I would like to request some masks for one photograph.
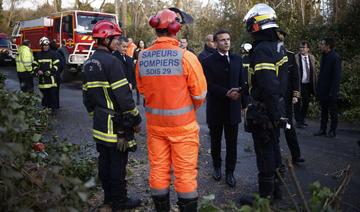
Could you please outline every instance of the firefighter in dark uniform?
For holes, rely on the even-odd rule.
[[[134,208],[140,205],[141,201],[135,198],[130,198],[127,196],[126,183],[126,167],[128,159],[128,151],[136,151],[136,143],[134,139],[134,132],[139,132],[141,119],[139,112],[135,106],[129,84],[124,73],[125,68],[119,60],[110,53],[115,50],[119,40],[118,40],[122,33],[120,28],[115,23],[103,20],[96,23],[93,28],[93,38],[96,39],[98,47],[92,56],[84,63],[83,70],[83,98],[84,104],[87,110],[93,117],[93,137],[96,142],[96,148],[99,153],[98,164],[99,177],[104,191],[104,203],[102,207],[109,209],[111,206],[113,211]]]
[[[293,124],[293,120],[294,106],[299,100],[300,96],[300,85],[299,70],[297,64],[295,60],[295,53],[288,50],[286,52],[288,59],[288,83],[286,96],[285,100],[286,106],[286,117],[288,120],[288,124],[285,128],[285,138],[291,154],[292,158],[292,162],[296,164],[305,162],[305,159],[302,158],[297,136],[295,128]],[[277,31],[279,39],[284,42],[287,33],[279,28]]]
[[[250,75],[251,80],[250,95],[250,103],[246,112],[245,130],[252,133],[256,155],[257,165],[259,171],[258,175],[259,193],[260,197],[269,198],[280,198],[280,183],[276,179],[276,170],[281,166],[281,157],[279,143],[280,126],[286,122],[284,104],[287,82],[287,61],[286,50],[279,41],[276,32],[277,25],[275,21],[276,17],[275,11],[266,4],[256,4],[247,14],[244,19],[248,33],[249,31],[254,39],[253,47],[250,53]]]
[[[39,88],[42,94],[43,94],[42,103],[43,106],[51,109],[53,113],[58,109],[57,98],[56,100],[57,94],[57,87],[56,78],[60,61],[55,54],[51,51],[49,46],[50,42],[47,37],[42,37],[39,41],[40,46],[42,51],[35,55],[35,58],[33,64],[33,69],[39,79]]]

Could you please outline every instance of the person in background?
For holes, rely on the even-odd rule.
[[[295,116],[296,124],[298,128],[304,128],[308,126],[305,121],[307,114],[311,95],[315,95],[317,79],[315,63],[315,58],[310,52],[310,47],[307,41],[300,42],[299,51],[295,56],[295,60],[299,68],[300,87],[301,91],[301,97],[298,103],[296,103],[294,108],[295,112]]]
[[[139,53],[146,48],[145,42],[142,40],[141,39],[138,43],[138,48],[135,50],[134,55],[134,64],[136,64],[138,59]],[[136,86],[135,85],[136,95],[136,104],[139,105],[140,103],[140,94]]]
[[[335,50],[335,40],[332,38],[325,38],[319,42],[319,47],[322,53],[319,77],[316,91],[317,97],[320,101],[321,113],[321,117],[320,130],[313,135],[318,136],[323,136],[327,135],[328,137],[332,138],[336,137],[336,132],[338,121],[338,114],[337,101],[339,96],[339,92],[341,75],[341,60],[339,56]],[[331,121],[330,128],[328,134],[326,134],[329,112]]]
[[[200,62],[202,62],[205,58],[209,56],[215,52],[216,52],[216,48],[215,43],[213,39],[213,34],[210,34],[205,37],[205,41],[204,48],[201,53],[200,53],[198,57]]]
[[[126,55],[132,58],[133,58],[134,54],[134,52],[137,47],[134,43],[132,38],[128,37],[130,38],[127,38],[128,42],[127,40],[127,46]]]
[[[57,46],[56,41],[54,41],[54,40],[50,42],[50,50],[59,60],[58,70],[55,77],[57,85],[56,90],[56,102],[55,104],[57,108],[60,108],[60,93],[59,95],[61,80],[61,73],[62,73],[65,61],[64,62],[64,57],[60,56],[62,55],[56,50],[58,50]]]
[[[195,52],[191,49],[190,50],[188,46],[188,42],[187,38],[181,38],[180,41],[180,45],[179,43],[180,48],[185,49],[193,53]]]
[[[133,60],[134,59],[130,57],[126,54],[128,47],[128,40],[124,37],[120,37],[119,40],[120,41],[117,46],[117,50],[114,51],[113,54],[115,57],[119,59],[124,66],[125,68],[125,74],[127,79],[129,83],[130,88],[133,89],[136,87],[135,72],[135,68]]]
[[[57,91],[57,87],[58,85],[56,81],[56,76],[58,76],[58,69],[60,61],[54,52],[50,50],[50,42],[47,37],[43,37],[38,41],[41,47],[41,51],[36,55],[33,64],[34,73],[35,72],[39,79],[39,86],[38,84],[40,90],[43,95],[42,102],[42,106],[51,109],[52,113],[56,113],[56,111],[59,107],[58,108]]]
[[[24,40],[18,50],[18,52],[16,56],[16,68],[20,86],[21,91],[26,92],[34,92],[34,81],[33,76],[34,74],[32,65],[34,59],[32,51],[30,47],[31,45],[29,40]]]
[[[299,89],[300,85],[299,76],[299,70],[297,64],[295,60],[295,54],[287,49],[286,52],[288,59],[288,75],[287,92],[285,98],[285,103],[286,107],[285,109],[288,126],[284,128],[285,138],[291,154],[293,163],[301,163],[305,162],[305,159],[301,157],[301,153],[295,128],[293,123],[293,119],[294,105],[299,101],[300,95]],[[284,42],[287,34],[283,29],[277,29],[278,36],[280,41]]]

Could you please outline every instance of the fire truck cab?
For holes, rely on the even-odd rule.
[[[40,51],[39,39],[44,36],[48,37],[52,41],[56,42],[59,49],[58,51],[66,62],[67,70],[74,71],[78,71],[80,66],[85,62],[94,51],[94,45],[95,43],[92,37],[92,28],[95,23],[100,20],[107,20],[117,24],[118,22],[116,15],[107,13],[74,10],[76,11],[69,11],[52,14],[51,16],[30,20],[23,21],[16,23],[11,36],[16,39],[16,44],[20,45],[25,38],[31,41],[31,49],[35,52]]]

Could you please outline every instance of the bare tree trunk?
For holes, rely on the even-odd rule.
[[[100,6],[99,11],[102,11],[103,7],[104,7],[105,3],[106,0],[103,0]]]
[[[10,2],[11,6],[10,6],[8,19],[7,23],[7,27],[10,28],[12,21],[15,9],[15,4],[17,4],[18,0],[11,0]]]
[[[301,8],[302,22],[304,26],[305,24],[305,2],[304,1],[306,0],[301,0]]]
[[[55,8],[56,11],[59,12],[61,11],[62,0],[54,0],[53,4]]]
[[[122,16],[122,24],[124,32],[125,37],[127,33],[126,34],[126,30],[127,20],[126,22],[127,16],[127,0],[122,0],[121,10]]]
[[[120,20],[119,13],[119,0],[115,0],[114,2],[115,6],[115,12],[116,16],[118,19],[119,20]],[[123,25],[119,26],[122,27],[122,26]]]

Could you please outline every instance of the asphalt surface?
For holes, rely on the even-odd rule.
[[[333,189],[337,186],[339,180],[335,176],[348,165],[351,165],[352,177],[350,182],[346,189],[342,199],[342,211],[360,211],[360,148],[357,143],[360,139],[360,130],[359,125],[340,123],[336,138],[314,137],[313,133],[319,129],[319,120],[308,121],[309,126],[305,129],[296,129],[302,154],[306,161],[302,166],[295,166],[295,172],[306,197],[309,198],[308,186],[311,182],[318,181],[323,185]],[[238,149],[238,157],[235,175],[237,182],[236,188],[229,188],[224,181],[224,167],[222,180],[218,182],[214,181],[211,176],[212,169],[210,151],[210,142],[208,129],[206,123],[205,106],[202,106],[197,113],[198,121],[201,127],[200,134],[199,173],[199,197],[215,194],[215,204],[223,208],[238,201],[240,195],[257,191],[257,171],[251,136],[243,130],[243,125],[239,124]],[[90,129],[93,122],[88,115],[82,102],[81,82],[79,79],[68,83],[61,84],[60,96],[61,108],[51,122],[52,132],[60,138],[84,146],[93,146]],[[146,142],[145,121],[143,121],[142,131],[137,137],[140,148],[136,153],[130,155],[128,170],[128,185],[129,193],[141,197],[144,202],[140,211],[148,211],[151,206],[147,177],[148,173],[148,166],[146,148]],[[13,91],[20,90],[14,67],[0,67],[0,72],[6,75],[7,79],[5,83],[6,88]],[[286,210],[292,208],[289,199],[284,193],[284,200],[276,203],[274,207]],[[287,173],[285,179],[295,200],[300,204],[300,199]],[[281,139],[282,155],[284,159],[290,155],[284,139],[283,133]],[[85,153],[96,156],[95,148],[90,148],[90,152]],[[98,199],[93,200],[93,206],[99,204],[101,193]],[[222,154],[224,159],[226,154],[224,141],[223,143]],[[174,193],[171,194],[172,203],[176,202],[176,197]],[[139,106],[140,113],[144,114],[143,106]]]

